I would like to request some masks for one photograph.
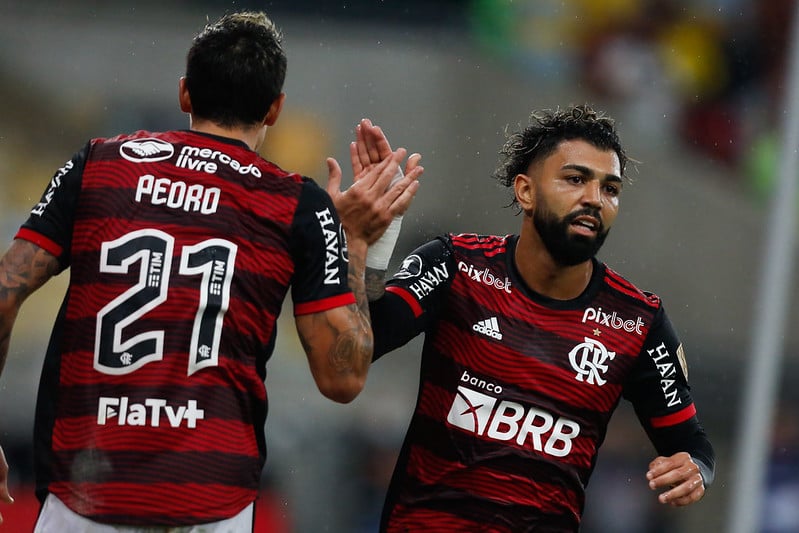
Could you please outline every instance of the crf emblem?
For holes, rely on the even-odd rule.
[[[578,381],[582,381],[600,386],[604,385],[607,381],[601,376],[607,372],[608,368],[607,362],[615,358],[615,352],[608,351],[604,345],[594,339],[585,337],[583,342],[572,349],[569,353],[569,359],[572,366],[577,373],[575,377]]]

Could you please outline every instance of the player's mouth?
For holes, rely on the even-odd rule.
[[[600,220],[592,216],[586,215],[580,215],[573,218],[570,223],[570,227],[578,234],[591,237],[595,236],[600,232],[602,225]]]

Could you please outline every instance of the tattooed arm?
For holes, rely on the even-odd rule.
[[[58,271],[59,265],[56,257],[31,242],[17,239],[12,244],[10,248],[0,260],[0,375],[4,367],[9,348],[11,332],[20,307],[26,298],[40,287]],[[0,503],[14,503],[8,489],[8,468],[2,448],[0,448]],[[3,518],[0,514],[0,524]]]
[[[374,301],[380,299],[385,292],[385,283],[387,270],[381,269],[366,268],[365,275],[365,288],[367,297],[369,301]]]
[[[343,307],[339,307],[322,312],[296,316],[296,325],[299,336],[308,358],[312,374],[319,389],[329,399],[342,403],[351,402],[364,387],[373,352],[373,337],[370,322],[368,304],[365,293],[364,276],[366,245],[349,247],[348,282],[355,295],[356,303]]]
[[[24,300],[53,276],[60,268],[56,257],[38,246],[26,240],[18,239],[13,241],[11,246],[4,256],[0,259],[0,375],[6,361],[10,340],[11,332],[19,310]]]
[[[336,160],[328,159],[329,177],[327,191],[333,201],[347,236],[348,262],[348,284],[354,294],[356,304],[296,317],[297,330],[306,352],[314,378],[320,391],[330,399],[344,403],[351,401],[360,393],[365,383],[373,352],[373,340],[366,286],[366,259],[368,246],[376,241],[388,226],[398,210],[406,209],[418,186],[416,180],[423,170],[420,166],[389,192],[385,190],[407,152],[401,147],[377,164],[361,169],[352,186],[345,191],[341,191],[341,170]]]

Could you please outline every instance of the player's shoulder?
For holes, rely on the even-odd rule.
[[[485,255],[496,255],[506,252],[508,247],[509,235],[492,235],[472,233],[450,233],[445,236],[446,241],[450,243],[454,248],[462,250],[466,253],[477,253]]]
[[[154,132],[146,130],[135,130],[137,131],[119,133],[113,136],[101,137],[103,136],[94,137],[90,142],[94,144],[101,144],[105,143],[110,144],[117,144],[124,143],[128,141],[136,141],[143,142],[150,139],[155,140],[161,140],[169,134],[175,132]],[[161,142],[169,142],[165,140]]]
[[[103,151],[118,151],[123,158],[133,162],[145,162],[169,159],[175,152],[174,145],[176,140],[166,138],[166,133],[153,132],[145,130],[138,130],[133,132],[123,133],[107,137],[93,137],[88,143],[89,148],[94,152]]]
[[[259,181],[263,178],[279,179],[299,185],[311,180],[298,173],[286,170],[252,150],[240,140],[193,130],[174,130],[158,131],[138,130],[106,138],[98,137],[91,141],[92,147],[103,146],[108,149],[118,150],[121,156],[128,160],[138,162],[173,161],[176,165],[190,168],[194,166],[217,169],[221,172],[230,172]]]
[[[654,309],[660,308],[662,304],[660,297],[652,292],[642,289],[613,269],[604,263],[604,282],[607,287],[614,291]]]

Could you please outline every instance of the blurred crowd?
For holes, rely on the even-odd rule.
[[[562,76],[564,83],[579,83],[596,96],[623,105],[642,128],[652,130],[654,135],[676,135],[685,148],[727,166],[743,179],[741,185],[761,198],[768,192],[776,166],[777,142],[783,111],[786,67],[795,0],[605,0],[531,1],[473,0],[472,19],[477,35],[488,48],[509,58],[536,76]]]

